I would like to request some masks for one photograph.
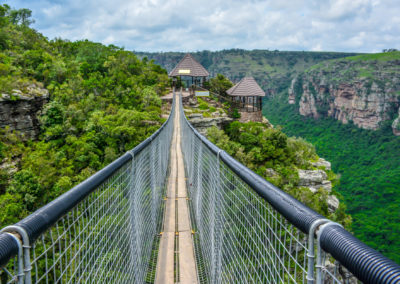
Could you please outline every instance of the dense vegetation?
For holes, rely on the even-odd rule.
[[[234,82],[237,82],[245,76],[253,76],[263,89],[272,94],[276,94],[288,87],[292,78],[297,74],[314,65],[322,61],[332,59],[355,55],[357,53],[321,52],[287,51],[251,50],[253,51],[238,49],[225,50],[212,52],[210,51],[199,51],[192,54],[209,72],[212,77],[219,73],[224,75]],[[135,53],[140,57],[148,57],[168,70],[171,70],[183,57],[185,53],[177,52],[147,53],[139,52]]]
[[[13,10],[4,4],[0,9],[0,93],[9,93],[14,89],[25,91],[27,85],[48,88],[51,97],[40,115],[41,129],[38,141],[23,141],[20,134],[2,128],[0,135],[0,159],[2,163],[18,162],[16,173],[0,169],[0,227],[13,223],[72,187],[109,163],[122,153],[132,148],[156,130],[162,124],[160,97],[168,83],[166,71],[146,59],[140,60],[132,53],[112,45],[108,46],[88,41],[70,42],[66,40],[57,39],[50,41],[29,26],[31,22],[29,9]]]
[[[318,154],[331,161],[333,170],[341,175],[340,184],[337,189],[343,196],[349,212],[353,218],[352,228],[355,235],[363,241],[392,259],[400,263],[400,193],[399,189],[400,179],[400,138],[393,135],[388,121],[381,129],[374,131],[360,129],[351,124],[345,125],[333,119],[327,118],[316,120],[299,115],[295,106],[287,104],[287,94],[266,100],[264,106],[264,115],[274,124],[282,126],[285,133],[291,136],[301,136],[315,145]]]

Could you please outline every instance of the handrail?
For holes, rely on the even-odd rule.
[[[151,143],[160,133],[166,126],[169,121],[172,119],[170,114],[168,118],[160,128],[149,137],[143,141],[133,149],[127,152],[117,159],[108,165],[68,191],[49,203],[40,208],[11,227],[21,227],[27,233],[30,245],[34,243],[38,237],[54,224],[65,214],[73,208],[83,200],[101,184],[111,176],[119,169],[128,162],[132,160],[133,156],[137,155]],[[0,233],[0,268],[11,260],[10,259],[18,253],[18,249],[11,240],[9,236]]]
[[[366,245],[343,228],[338,224],[331,221],[327,220],[326,228],[320,232],[318,238],[319,244],[324,251],[329,253],[356,277],[360,280],[366,283],[400,283],[400,266],[380,253]],[[327,219],[288,194],[276,187],[260,176],[233,158],[223,150],[219,148],[198,132],[189,122],[183,113],[184,119],[189,127],[208,149],[217,156],[239,177],[244,181],[260,196],[266,201],[292,224],[303,232],[308,234],[314,222],[318,220],[325,220]],[[320,226],[322,227],[325,222],[321,222]],[[312,232],[317,231],[314,227]]]
[[[400,266],[394,262],[368,246],[362,242],[340,226],[336,224],[332,224],[321,232],[319,236],[321,247],[324,251],[328,252],[345,267],[360,280],[366,283],[400,283]]]
[[[10,235],[6,234],[0,234],[0,267],[1,267],[7,264],[10,259],[16,255],[17,255],[18,251],[18,244]]]

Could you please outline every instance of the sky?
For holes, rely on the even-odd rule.
[[[377,52],[390,48],[400,49],[400,0],[394,0],[220,0],[85,0],[7,0],[0,3],[6,3],[14,8],[28,8],[32,10],[35,23],[31,26],[51,39],[57,37],[74,41],[84,39],[123,47],[127,50],[144,51],[181,51],[218,50],[235,48],[250,49],[322,51]]]

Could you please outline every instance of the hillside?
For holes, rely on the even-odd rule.
[[[160,127],[165,119],[161,118],[161,102],[160,98],[169,82],[166,71],[159,66],[145,60],[139,60],[133,53],[114,46],[108,46],[88,41],[48,40],[42,35],[29,27],[30,19],[26,13],[27,9],[13,10],[5,4],[0,9],[0,200],[0,228],[13,223],[45,204],[102,168],[126,151],[131,149]],[[23,21],[14,16],[24,13]]]
[[[400,52],[386,52],[386,53],[362,55],[340,59],[325,61],[313,66],[293,79],[289,92],[289,103],[299,105],[299,114],[316,118],[329,116],[346,123],[351,121],[360,128],[376,130],[386,121],[393,121],[393,134],[400,134],[400,125],[397,119],[394,123],[393,120],[398,117],[400,102]]]
[[[339,58],[355,55],[355,53],[323,52],[286,51],[252,50],[231,49],[229,50],[217,51],[213,52],[209,51],[201,51],[191,53],[209,72],[212,77],[219,73],[223,74],[235,83],[245,76],[253,76],[264,90],[271,95],[277,94],[288,87],[292,78],[300,72],[324,60]],[[170,71],[179,61],[185,53],[175,52],[151,53],[135,52],[141,58],[146,57]]]

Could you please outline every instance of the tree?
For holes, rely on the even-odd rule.
[[[3,4],[5,5],[0,5],[0,27],[2,27],[6,25],[8,21],[8,16],[7,18],[10,8],[7,4]]]
[[[216,74],[218,75],[214,78],[211,78],[209,82],[210,91],[219,94],[217,95],[225,96],[225,92],[231,87],[233,86],[233,83],[227,78],[224,75],[220,74]]]
[[[30,24],[34,23],[34,20],[32,18],[31,20],[32,12],[30,9],[22,8],[23,9],[15,10],[11,10],[8,15],[11,22],[12,23],[17,25],[18,24],[25,26],[29,26]]]

